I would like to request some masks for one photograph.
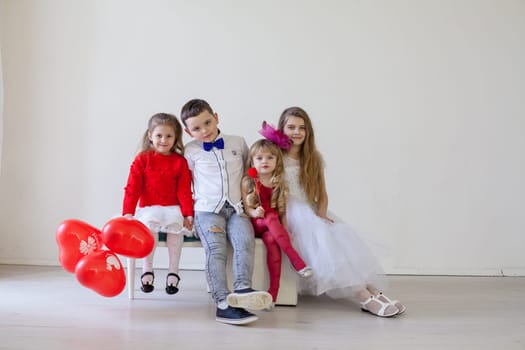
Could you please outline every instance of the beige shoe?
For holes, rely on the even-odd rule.
[[[246,288],[241,290],[237,290],[232,293],[228,295],[226,300],[229,306],[236,308],[241,308],[255,310],[262,310],[268,307],[272,302],[272,296],[268,292],[262,291],[257,291],[250,288]]]

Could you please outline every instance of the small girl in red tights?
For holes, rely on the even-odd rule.
[[[256,237],[262,238],[267,251],[267,264],[270,280],[268,291],[271,295],[273,300],[272,308],[275,304],[279,290],[281,269],[281,250],[287,255],[293,267],[301,277],[306,278],[313,275],[312,269],[306,264],[292,245],[287,230],[285,212],[287,203],[287,187],[284,177],[284,166],[282,152],[278,145],[269,139],[260,139],[251,146],[249,154],[250,167],[242,182],[242,193],[245,212],[251,218]],[[263,128],[269,128],[265,124]]]

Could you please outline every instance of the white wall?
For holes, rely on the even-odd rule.
[[[275,123],[283,108],[298,104],[311,113],[320,149],[325,156],[331,210],[371,235],[371,239],[384,245],[381,259],[388,273],[431,274],[525,274],[524,242],[525,150],[525,2],[508,0],[340,1],[212,1],[140,1],[0,0],[0,38],[4,84],[4,118],[0,181],[0,264],[58,264],[54,235],[57,225],[66,218],[78,218],[99,227],[119,211],[128,168],[150,115],[162,111],[178,114],[183,103],[194,97],[206,98],[220,115],[220,125],[224,132],[244,135],[249,144],[258,138],[257,130],[264,119]]]

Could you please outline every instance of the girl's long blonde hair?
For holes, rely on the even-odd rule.
[[[270,204],[271,208],[275,208],[281,216],[285,214],[287,201],[288,191],[284,176],[284,168],[283,155],[280,148],[274,143],[266,139],[260,139],[251,146],[249,153],[249,167],[253,167],[253,162],[252,160],[256,153],[261,150],[266,150],[276,157],[276,166],[272,174],[271,180],[272,186],[272,195]],[[255,180],[246,174],[243,178],[242,183],[243,190],[246,195],[246,205],[252,208],[256,208],[261,204],[257,193],[256,192]]]
[[[290,116],[301,118],[304,122],[305,126],[305,139],[299,151],[300,163],[300,173],[299,180],[306,194],[308,200],[311,205],[316,205],[325,194],[325,186],[322,156],[316,147],[313,127],[309,116],[306,111],[299,107],[290,107],[283,111],[279,119],[278,126],[278,130],[284,133],[284,127]]]
[[[141,144],[141,148],[139,152],[147,151],[153,149],[153,145],[149,138],[149,133],[153,132],[156,127],[160,125],[164,125],[171,126],[174,131],[175,141],[173,147],[169,151],[183,155],[184,151],[183,141],[182,134],[182,127],[179,121],[174,115],[165,113],[157,113],[151,117],[148,123],[148,127],[143,136]]]

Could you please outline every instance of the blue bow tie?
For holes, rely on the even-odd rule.
[[[224,149],[224,142],[223,138],[220,138],[213,142],[203,142],[203,147],[205,151],[211,151],[213,147],[216,147],[218,149]]]

